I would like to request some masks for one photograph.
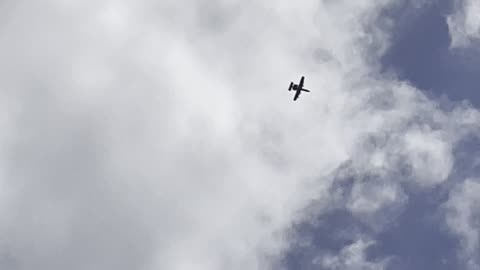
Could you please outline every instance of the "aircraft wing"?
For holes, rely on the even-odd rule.
[[[301,92],[301,90],[297,90],[295,94],[293,101],[294,99],[294,101],[297,100]]]
[[[304,80],[304,76],[302,76],[300,80],[299,87],[298,85],[299,89],[301,89],[303,88]]]

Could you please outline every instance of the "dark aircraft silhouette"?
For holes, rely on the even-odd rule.
[[[303,88],[304,80],[304,76],[302,76],[298,85],[291,82],[288,90],[291,91],[292,89],[296,91],[295,95],[293,99],[294,101],[297,100],[301,92],[301,91],[310,92],[310,90]]]

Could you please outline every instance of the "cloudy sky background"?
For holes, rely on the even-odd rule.
[[[480,269],[480,147],[479,80],[480,2],[476,0],[437,1],[433,0],[285,1],[186,0],[140,1],[6,1],[0,2],[0,127],[0,269],[169,269],[180,270],[261,269]],[[305,87],[312,90],[293,103],[288,83],[303,75],[307,76]]]

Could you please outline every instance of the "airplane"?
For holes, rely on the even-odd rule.
[[[297,100],[301,92],[301,91],[310,92],[310,90],[303,88],[304,80],[304,76],[302,76],[298,85],[291,82],[288,90],[291,91],[291,90],[295,90],[296,91],[295,95],[293,99],[294,101]]]

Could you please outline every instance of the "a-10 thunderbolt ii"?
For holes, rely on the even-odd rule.
[[[299,84],[295,84],[292,82],[291,82],[288,90],[291,91],[291,90],[295,90],[296,91],[295,95],[293,99],[294,101],[298,99],[299,96],[302,91],[309,92],[310,92],[310,90],[303,88],[304,82],[304,76],[302,76],[300,80]]]

